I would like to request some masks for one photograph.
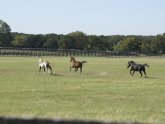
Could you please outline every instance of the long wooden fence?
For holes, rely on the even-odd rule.
[[[145,53],[129,52],[122,52],[106,51],[96,51],[88,50],[84,50],[64,49],[54,49],[32,48],[8,48],[0,47],[0,56],[78,56],[95,57],[129,57],[127,56],[131,57],[146,56],[164,56],[161,54]]]

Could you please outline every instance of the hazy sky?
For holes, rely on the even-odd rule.
[[[77,31],[81,31],[89,35],[91,34],[98,35],[118,35],[116,34],[123,35],[152,35],[161,34],[165,32],[165,0],[0,0],[0,19],[4,21],[9,24],[13,32],[39,34],[46,34],[50,33],[63,34],[67,34],[71,32]]]

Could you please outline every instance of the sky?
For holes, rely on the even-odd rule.
[[[88,35],[155,35],[165,33],[165,0],[0,0],[0,19],[6,22],[11,27],[11,31],[14,32],[33,34],[47,34],[51,33],[60,34],[67,34],[76,31],[81,31]]]

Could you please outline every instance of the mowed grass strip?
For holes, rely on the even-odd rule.
[[[47,72],[45,76],[42,71],[39,75],[38,70],[38,57],[0,57],[0,116],[32,117],[47,118],[77,119],[90,120],[98,120],[127,121],[133,121],[154,123],[155,122],[165,122],[165,58],[114,58],[76,57],[77,60],[85,60],[88,62],[84,64],[82,74],[74,72],[73,68],[71,72],[69,71],[71,63],[69,62],[70,58],[68,57],[46,57],[42,59],[49,60],[53,67],[54,76],[50,76]],[[139,73],[135,72],[134,78],[129,73],[129,69],[127,69],[127,61],[133,60],[139,63],[147,63],[151,66],[148,68],[146,67],[148,78],[143,77],[141,78]]]

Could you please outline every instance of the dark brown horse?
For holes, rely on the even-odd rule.
[[[81,61],[83,62],[78,61],[76,61],[74,57],[71,57],[70,62],[72,62],[72,67],[71,65],[70,70],[71,72],[71,68],[75,68],[75,72],[77,72],[78,68],[80,68],[80,72],[81,74],[82,70],[83,63],[86,63],[88,61]]]
[[[137,63],[133,61],[129,61],[128,64],[127,68],[131,67],[130,72],[131,75],[133,76],[135,72],[135,71],[139,71],[139,72],[141,75],[142,78],[142,71],[144,73],[146,77],[147,77],[145,69],[145,66],[149,67],[149,65],[145,63],[146,64],[137,64]],[[133,74],[132,72],[133,70]]]

